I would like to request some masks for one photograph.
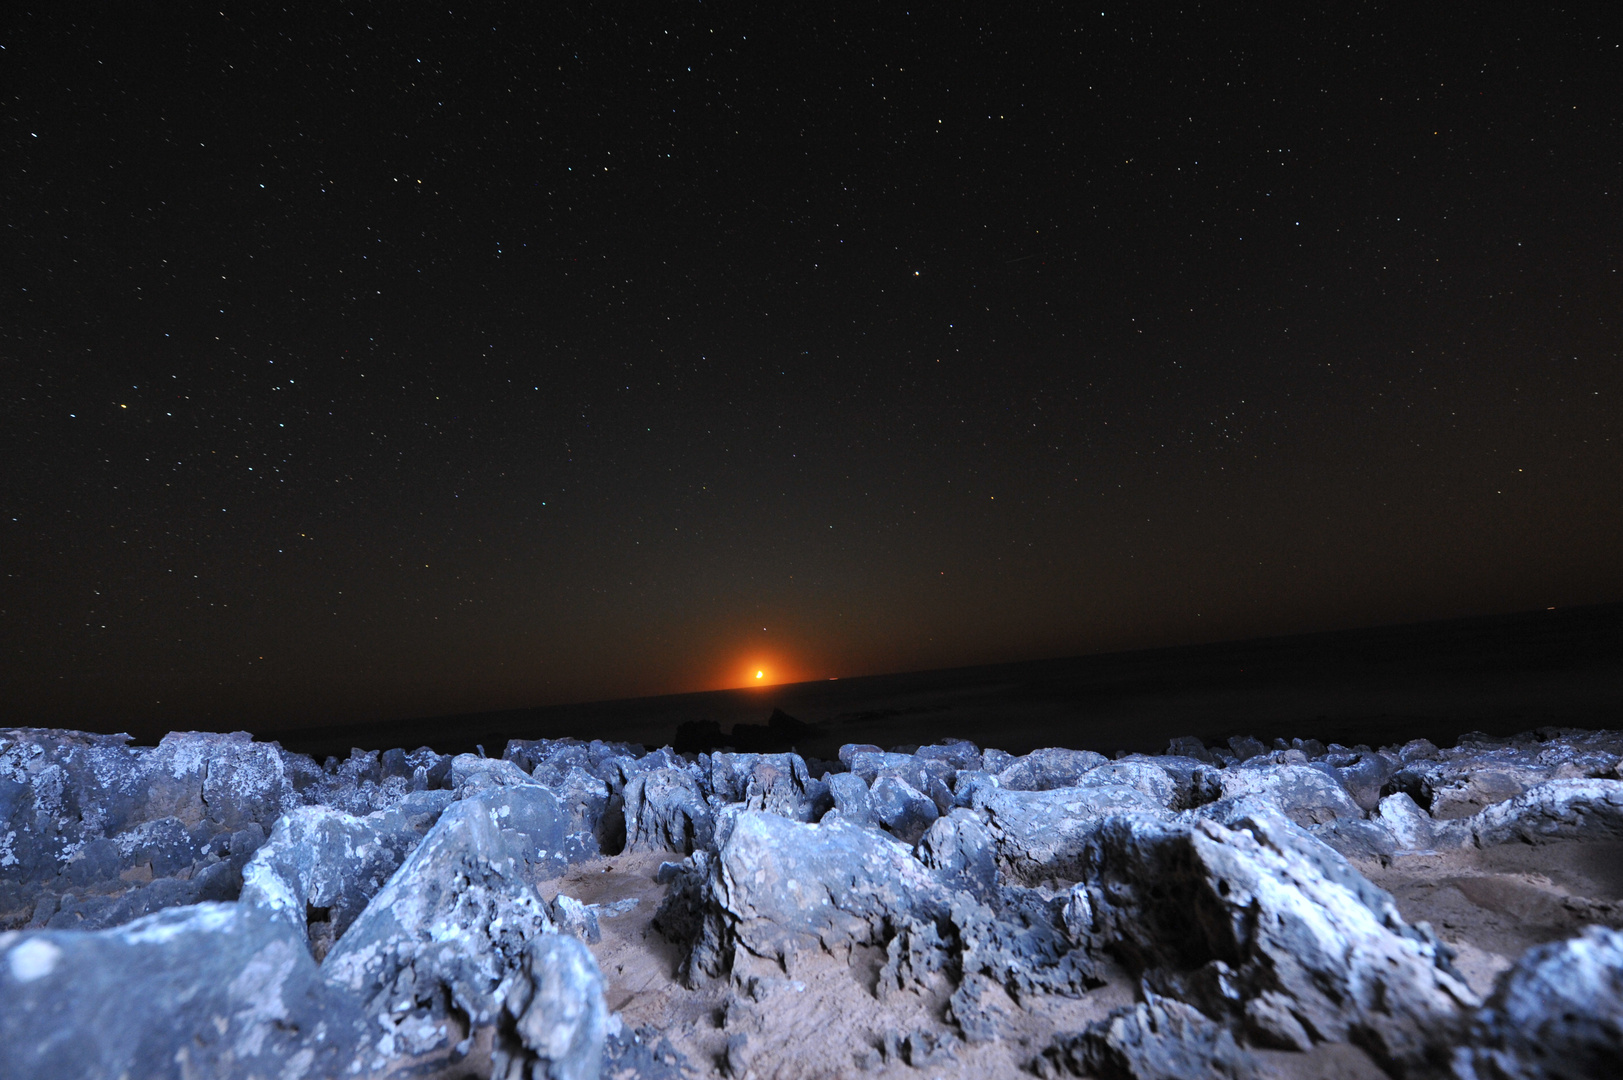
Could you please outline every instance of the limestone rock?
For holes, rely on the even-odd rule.
[[[518,966],[531,940],[552,927],[545,905],[526,879],[538,863],[545,868],[563,840],[562,816],[549,790],[533,784],[479,794],[452,804],[327,956],[321,972],[329,987],[351,995],[393,1038],[388,1056],[405,1054],[425,1066],[448,1062],[467,1050],[462,1042],[476,1029],[494,1024],[501,1004],[497,989]]]
[[[1093,913],[1094,939],[1167,993],[1230,1025],[1263,1045],[1302,1049],[1322,1041],[1353,1041],[1394,1074],[1417,1075],[1434,1064],[1478,1000],[1449,966],[1447,953],[1428,934],[1405,925],[1390,897],[1364,880],[1337,853],[1318,843],[1267,804],[1254,803],[1223,824],[1209,817],[1180,822],[1124,817],[1113,819],[1097,830],[1081,862]]]
[[[1086,772],[1108,762],[1103,755],[1090,751],[1081,751],[1058,748],[1047,748],[1034,751],[1001,769],[997,774],[1001,786],[1012,790],[1031,791],[1044,791],[1075,785]]]
[[[915,844],[940,814],[936,803],[904,780],[893,775],[883,775],[876,780],[870,792],[870,801],[872,816],[889,832],[905,843]]]
[[[1054,877],[1076,879],[1079,862],[1094,831],[1109,814],[1139,813],[1156,817],[1166,816],[1159,802],[1135,788],[1111,784],[1088,787],[1033,791],[998,788],[980,789],[975,796],[976,809],[986,813],[988,828],[996,843],[999,861],[1016,881],[1031,883]]]
[[[626,851],[664,850],[684,855],[712,845],[714,831],[713,814],[702,793],[696,777],[684,770],[661,768],[636,776],[625,788]]]
[[[574,938],[548,933],[530,942],[500,990],[502,1017],[497,1027],[491,1080],[598,1080],[610,1021],[603,994],[604,980],[591,953]]]
[[[367,1027],[353,1000],[328,988],[303,942],[286,923],[250,906],[213,903],[165,910],[117,928],[95,932],[11,932],[0,936],[0,1076],[46,1080],[100,1077],[187,1078],[275,1077],[302,1080],[347,1075],[361,1054]]]
[[[1617,1076],[1623,1061],[1623,932],[1601,927],[1589,927],[1580,937],[1531,949],[1503,978],[1472,1024],[1466,1040],[1454,1056],[1454,1071],[1459,1080],[1604,1080]]]
[[[1108,1020],[1098,1022],[1082,1033],[1058,1036],[1033,1063],[1033,1071],[1046,1078],[1070,1076],[1127,1077],[1142,1080],[1251,1080],[1261,1074],[1256,1058],[1238,1045],[1230,1031],[1188,1004],[1149,993],[1145,1001],[1114,1013]]]

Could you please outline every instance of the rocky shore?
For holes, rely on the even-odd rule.
[[[1623,733],[1545,728],[1510,740],[1468,734],[1446,750],[1423,740],[1379,749],[1237,738],[1218,748],[1180,738],[1158,757],[1046,748],[1020,757],[958,741],[923,747],[844,746],[835,761],[784,753],[694,752],[575,740],[511,740],[501,758],[394,750],[317,761],[241,734],[174,733],[145,748],[122,736],[0,728],[0,1077],[494,1077],[503,1080],[712,1077],[1453,1077],[1462,1080],[1623,1076]]]

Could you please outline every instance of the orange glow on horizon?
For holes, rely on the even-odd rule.
[[[758,688],[775,686],[803,681],[808,677],[795,660],[780,654],[769,655],[752,650],[741,655],[735,653],[733,660],[717,673],[716,683],[711,684],[719,689]]]

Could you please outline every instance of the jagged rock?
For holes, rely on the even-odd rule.
[[[1017,882],[1035,882],[1050,878],[1076,879],[1077,865],[1093,832],[1108,814],[1137,813],[1160,817],[1166,814],[1160,804],[1137,789],[1113,784],[1089,787],[1034,791],[981,788],[975,794],[975,808],[986,814],[989,830],[996,844],[999,862]]]
[[[1024,791],[1044,791],[1075,785],[1086,772],[1108,762],[1103,755],[1090,751],[1081,751],[1058,748],[1047,748],[1034,751],[1001,769],[996,775],[1002,788]]]
[[[1357,858],[1382,858],[1397,852],[1491,847],[1509,843],[1537,844],[1569,840],[1623,840],[1623,781],[1571,779],[1544,782],[1509,800],[1489,806],[1469,818],[1439,821],[1426,814],[1405,794],[1383,797],[1376,813],[1367,821],[1337,821],[1313,832],[1341,853]]]
[[[1303,826],[1319,824],[1341,818],[1361,818],[1363,812],[1346,790],[1324,771],[1308,765],[1277,765],[1263,768],[1226,769],[1220,774],[1224,797],[1260,796],[1275,804],[1292,820]]]
[[[1034,1072],[1043,1077],[1085,1076],[1142,1080],[1249,1080],[1261,1074],[1256,1058],[1237,1044],[1231,1032],[1186,1003],[1149,993],[1143,1002],[1116,1012],[1080,1033],[1059,1035],[1032,1064]]]
[[[1383,785],[1380,793],[1383,798],[1401,793],[1408,797],[1420,808],[1430,813],[1434,796],[1430,783],[1422,771],[1404,768],[1394,773]]]
[[[785,980],[806,950],[885,951],[875,990],[903,1014],[928,1004],[926,1027],[908,1019],[857,1047],[857,1063],[979,1061],[1004,1038],[1028,1039],[1043,998],[1080,995],[1106,975],[1137,980],[1141,1002],[1082,1032],[1057,1039],[1034,1068],[1116,1075],[1246,1075],[1254,1050],[1352,1041],[1399,1078],[1453,1068],[1461,1080],[1562,1075],[1563,1063],[1616,1053],[1615,938],[1595,935],[1528,954],[1482,1011],[1424,922],[1414,926],[1337,851],[1405,881],[1398,855],[1449,853],[1442,864],[1507,858],[1472,848],[1623,840],[1622,735],[1545,730],[1507,740],[1468,735],[1446,751],[1423,741],[1379,749],[1237,739],[1224,749],[1175,740],[1179,755],[1117,757],[1048,748],[1022,758],[956,741],[928,747],[843,746],[839,766],[787,754],[700,753],[696,760],[622,744],[514,739],[502,758],[359,749],[324,764],[242,736],[176,734],[149,748],[115,737],[14,729],[0,731],[0,926],[46,928],[0,939],[0,983],[19,972],[43,984],[54,962],[128,966],[83,976],[92,993],[141,993],[144,964],[165,975],[142,1022],[196,1030],[185,1000],[219,1002],[235,990],[201,959],[208,918],[242,939],[297,948],[287,982],[304,995],[263,1036],[280,1063],[224,1057],[238,1029],[230,1016],[188,1045],[207,1075],[467,1075],[572,1076],[575,1027],[547,1028],[585,977],[560,950],[625,946],[607,923],[637,900],[589,905],[563,893],[544,904],[534,886],[589,854],[670,850],[686,856],[660,868],[666,891],[653,926],[681,945],[683,982],[731,972],[738,996],[761,1005]],[[756,1026],[726,1025],[728,1067],[759,1074],[782,1040],[770,1034],[772,1007],[752,1008]],[[670,1076],[676,1056],[636,1052],[621,1033],[585,1041]],[[175,955],[133,951],[115,935],[147,926],[146,950],[177,942]],[[91,1039],[83,1054],[98,1069],[124,1051]],[[73,1019],[104,1007],[57,996],[51,1006]],[[0,1034],[22,999],[0,988]],[[553,970],[575,970],[551,997],[539,989]],[[1611,903],[1584,901],[1583,917],[1614,918]],[[112,1022],[142,1053],[161,1044]],[[1468,951],[1466,969],[1477,979],[1487,961]]]
[[[1354,760],[1333,767],[1341,784],[1359,809],[1365,811],[1373,810],[1382,796],[1383,789],[1391,777],[1397,772],[1399,763],[1395,758],[1379,752],[1370,751],[1357,754]]]
[[[1601,927],[1590,927],[1579,937],[1530,949],[1503,978],[1472,1024],[1464,1045],[1456,1050],[1453,1065],[1457,1080],[1612,1080],[1623,1065],[1623,932]]]
[[[644,755],[643,747],[633,744],[605,742],[598,740],[587,742],[572,738],[563,739],[509,740],[502,755],[547,786],[556,787],[573,767],[597,775],[602,764],[611,757],[623,757],[635,760]]]
[[[546,933],[529,943],[498,993],[503,1017],[497,1026],[491,1080],[598,1080],[609,1026],[602,975],[592,954],[574,938]]]
[[[626,851],[665,850],[683,854],[711,846],[714,832],[713,814],[702,793],[697,779],[685,770],[662,768],[637,776],[627,786],[625,792]]]
[[[1229,748],[1235,758],[1242,762],[1267,753],[1269,748],[1253,736],[1234,736],[1227,739]]]
[[[355,997],[387,1034],[389,1053],[379,1057],[406,1056],[426,1068],[465,1055],[474,1030],[494,1024],[501,1004],[497,989],[517,967],[530,941],[552,927],[545,905],[525,877],[561,864],[562,817],[549,790],[531,783],[489,791],[453,803],[329,953],[321,970],[328,985]]]
[[[858,826],[867,826],[873,823],[872,809],[868,785],[861,777],[849,772],[830,774],[825,777],[835,809],[841,819]]]
[[[607,850],[618,838],[610,835],[605,828],[605,821],[610,803],[611,791],[604,781],[579,766],[570,766],[562,775],[548,785],[554,792],[569,822],[569,832],[594,837],[600,853]],[[540,776],[545,766],[539,766],[535,775]]]
[[[299,1080],[350,1075],[368,1028],[352,1000],[326,986],[304,943],[285,922],[247,905],[213,903],[165,910],[119,928],[94,932],[11,932],[0,935],[0,1075],[45,1080],[96,1077],[275,1077]]]
[[[940,913],[948,907],[948,894],[905,845],[879,832],[841,822],[825,825],[800,824],[768,812],[742,811],[709,876],[705,932],[694,952],[696,967],[714,976],[730,970],[735,948],[783,963],[809,947],[832,950],[854,944],[879,944],[885,940],[885,926],[910,915]]]
[[[1208,764],[1212,764],[1215,760],[1201,739],[1190,736],[1182,736],[1170,740],[1166,755],[1170,757],[1182,757]]]
[[[409,796],[394,808],[361,818],[321,806],[298,808],[278,821],[269,841],[259,849],[243,871],[242,902],[284,919],[308,943],[318,961],[322,959],[433,825],[450,801],[450,791],[423,792]]]
[[[1543,729],[1507,740],[1471,734],[1461,737],[1457,746],[1443,751],[1429,744],[1401,754],[1405,768],[1430,794],[1429,810],[1439,821],[1467,818],[1492,805],[1509,800],[1544,782],[1565,779],[1616,779],[1623,743],[1615,733]]]
[[[827,783],[812,779],[804,761],[798,754],[739,754],[722,752],[711,755],[708,787],[716,803],[738,803],[748,809],[763,810],[801,822],[816,821],[833,804]]]
[[[1623,840],[1623,781],[1599,779],[1565,779],[1545,782],[1507,801],[1487,807],[1463,823],[1463,831],[1477,847],[1484,847],[1512,842],[1539,843],[1562,839]],[[1461,828],[1455,823],[1448,823],[1457,831]]]
[[[1435,1061],[1477,999],[1449,966],[1447,952],[1425,932],[1407,926],[1389,895],[1369,884],[1340,857],[1264,803],[1231,808],[1226,823],[1204,817],[1180,822],[1117,817],[1097,829],[1082,860],[1080,877],[1087,883],[1096,941],[1168,993],[1227,1023],[1264,1045],[1303,1049],[1321,1041],[1354,1041],[1393,1074],[1417,1074]]]
[[[1179,784],[1167,770],[1159,765],[1141,760],[1121,760],[1100,765],[1083,773],[1076,786],[1119,786],[1135,788],[1164,808],[1172,809],[1181,802]]]
[[[918,856],[924,865],[934,871],[947,887],[965,891],[980,901],[990,902],[998,895],[997,842],[980,816],[964,808],[956,808],[929,826],[918,844]]]
[[[880,751],[876,749],[859,749],[846,754],[850,747],[843,747],[842,757],[851,772],[859,776],[872,787],[882,776],[892,776],[902,780],[921,792],[930,788],[932,780],[947,781],[958,771],[945,757],[924,758],[910,754]]]
[[[953,773],[961,770],[977,770],[983,768],[983,757],[979,748],[975,743],[960,739],[947,739],[930,746],[920,747],[915,756],[922,760],[944,762]]]
[[[915,844],[939,814],[936,803],[902,779],[892,775],[884,775],[876,780],[869,794],[872,816],[890,832],[905,843]]]

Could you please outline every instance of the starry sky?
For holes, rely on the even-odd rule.
[[[47,5],[0,20],[0,572],[0,718],[12,723],[295,727],[716,688],[1057,656],[1623,599],[1623,284],[1619,277],[1623,34],[1600,6],[1348,4],[1289,14],[1239,5],[766,5],[679,0],[663,5]]]

